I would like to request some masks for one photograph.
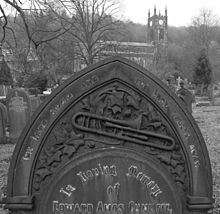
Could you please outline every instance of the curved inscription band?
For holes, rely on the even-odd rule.
[[[175,144],[174,139],[165,135],[156,133],[155,132],[139,130],[134,128],[130,127],[128,122],[104,117],[89,113],[83,112],[79,112],[74,115],[72,119],[72,123],[75,128],[82,131],[91,133],[105,136],[138,144],[160,149],[165,150],[171,150],[174,148]],[[157,139],[161,139],[162,141],[153,142],[149,142],[149,137]],[[114,143],[117,144],[119,143]]]

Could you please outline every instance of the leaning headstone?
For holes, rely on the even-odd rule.
[[[6,98],[6,102],[9,116],[9,139],[12,143],[16,143],[23,129],[27,122],[30,118],[31,112],[30,101],[29,97],[27,93],[24,89],[12,89],[9,93]]]
[[[0,102],[0,144],[2,144],[6,143],[6,133],[7,117],[7,110],[5,105]]]

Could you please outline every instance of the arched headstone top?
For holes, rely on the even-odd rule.
[[[122,58],[114,57],[85,69],[69,79],[54,91],[41,108],[36,111],[32,119],[20,138],[15,150],[10,168],[10,175],[8,193],[8,205],[10,209],[10,200],[20,202],[23,195],[23,209],[33,209],[33,213],[52,213],[68,207],[62,207],[62,203],[85,203],[87,212],[95,213],[100,202],[104,203],[117,204],[117,208],[126,212],[130,212],[135,203],[155,204],[162,207],[169,203],[166,213],[191,213],[201,209],[205,214],[212,206],[212,180],[210,163],[205,143],[199,130],[193,118],[176,96],[165,84],[148,71],[132,62]],[[117,183],[121,187],[117,197],[109,195],[105,190],[113,188]],[[39,205],[44,201],[49,207]],[[140,196],[135,195],[135,191],[140,192]],[[96,193],[97,199],[91,196]],[[48,187],[48,192],[44,189]],[[66,209],[64,213],[69,213]]]

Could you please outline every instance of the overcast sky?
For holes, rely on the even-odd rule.
[[[213,14],[220,18],[220,0],[116,0],[121,2],[121,14],[124,19],[128,19],[136,23],[147,24],[148,10],[150,9],[151,14],[153,14],[154,6],[156,4],[157,14],[160,10],[162,15],[164,15],[165,8],[167,5],[168,15],[168,25],[177,26],[188,26],[191,22],[193,17],[198,16],[201,9],[207,9],[211,10]],[[4,0],[0,0],[1,4]],[[28,0],[25,2],[30,2]]]
[[[164,0],[122,0],[124,5],[123,11],[125,18],[129,19],[134,22],[143,24],[147,24],[148,8],[153,14],[154,5],[156,5],[157,13],[160,9],[162,15],[164,15],[165,6],[167,6],[168,12],[168,24],[174,26],[187,26],[190,24],[192,17],[198,16],[201,9],[206,8],[212,11],[214,15],[220,16],[220,0]]]

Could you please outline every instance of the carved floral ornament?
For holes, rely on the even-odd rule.
[[[79,153],[85,150],[93,150],[97,148],[113,146],[120,146],[131,147],[135,144],[139,148],[147,154],[155,158],[167,168],[172,176],[178,187],[185,192],[188,185],[186,183],[186,173],[183,155],[180,147],[174,139],[172,132],[168,125],[158,110],[146,99],[130,88],[118,83],[114,83],[96,91],[83,99],[72,108],[59,122],[53,130],[51,134],[54,140],[50,145],[46,143],[39,157],[38,163],[35,171],[33,187],[35,191],[40,191],[40,187],[48,178],[54,174],[58,167],[62,165]]]

